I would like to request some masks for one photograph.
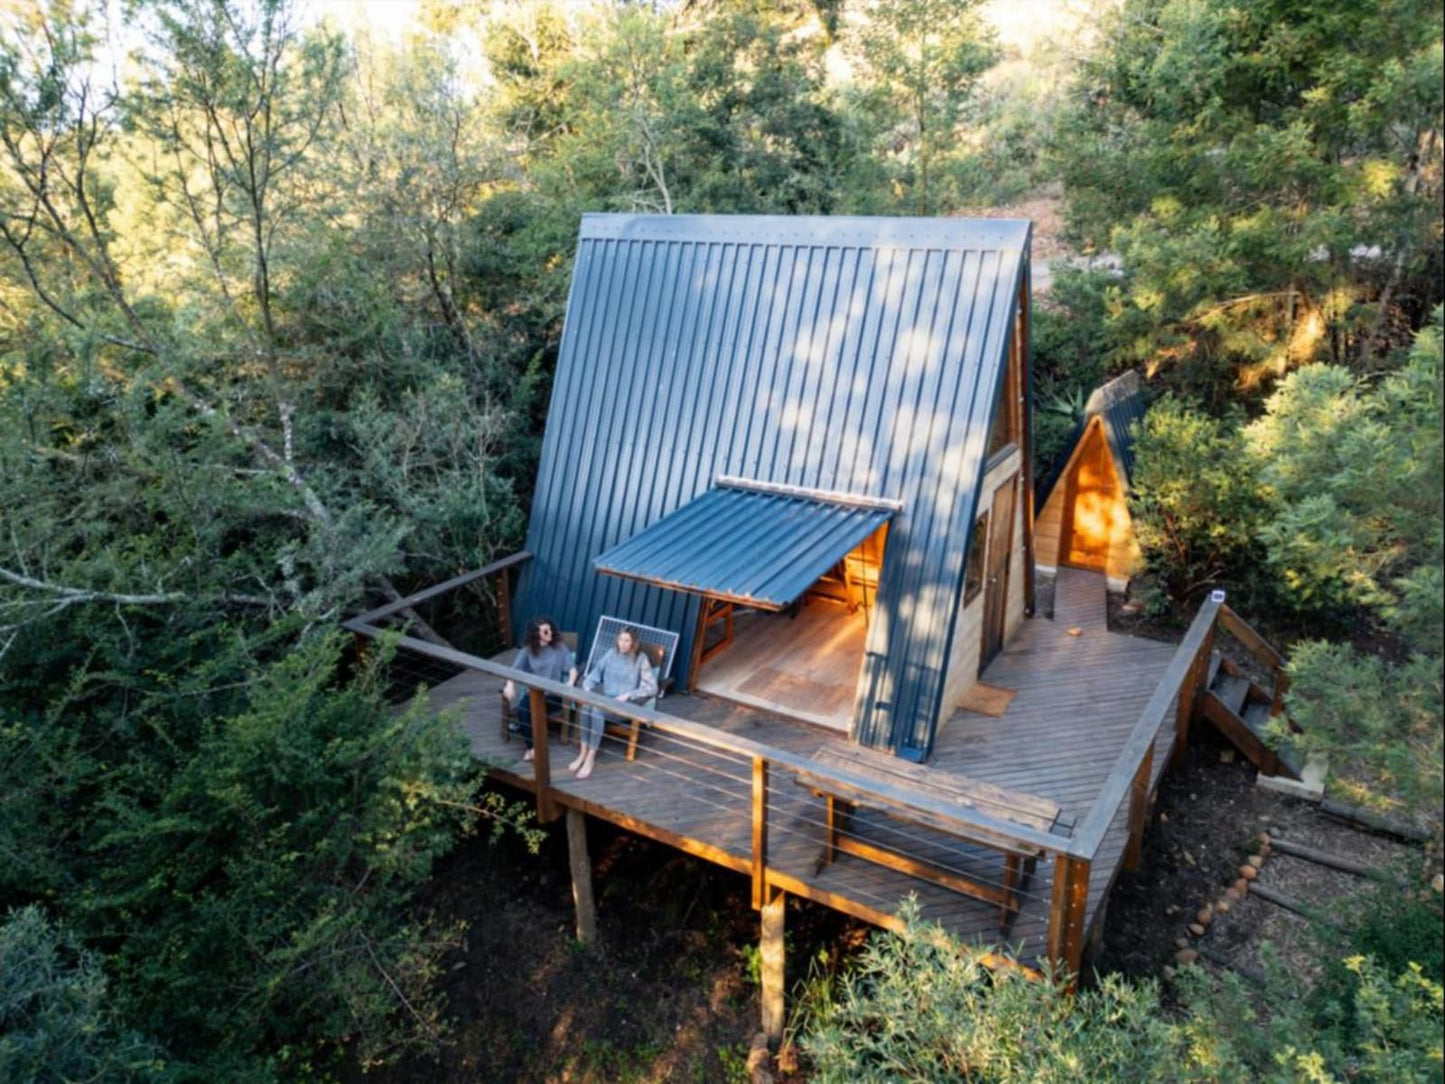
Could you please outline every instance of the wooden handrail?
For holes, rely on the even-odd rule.
[[[519,671],[511,667],[405,635],[396,637],[397,646],[434,659],[540,690],[543,694],[604,710],[610,715],[642,721],[658,730],[748,761],[760,756],[774,767],[838,782],[853,789],[874,793],[892,804],[919,811],[953,822],[965,836],[972,827],[1056,854],[1067,852],[1086,859],[1093,853],[1080,850],[1076,839],[1068,839],[955,803],[920,794],[911,793],[838,768],[818,766],[807,757],[637,705]],[[357,634],[374,637],[395,634],[353,618],[345,627]]]
[[[1286,661],[1279,651],[1267,641],[1226,604],[1219,609],[1218,619],[1220,624],[1233,635],[1251,652],[1261,665],[1273,670],[1282,669]]]
[[[1206,643],[1223,603],[1223,593],[1219,592],[1201,605],[1188,631],[1142,712],[1103,786],[1075,836],[1079,856],[1091,858],[1098,850],[1126,795],[1130,792],[1139,764],[1152,749],[1171,703],[1186,682],[1186,677]]]
[[[342,623],[342,627],[353,632],[365,632],[365,628],[396,613],[443,594],[481,578],[499,573],[530,560],[533,555],[524,550],[500,559],[478,569],[467,572],[435,585],[352,618]]]

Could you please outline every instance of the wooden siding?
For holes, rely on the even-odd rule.
[[[960,699],[978,679],[982,637],[984,594],[983,590],[965,604],[961,595],[941,707],[940,724],[944,723],[954,714]],[[1005,622],[1005,641],[1011,637],[1024,619],[1026,587],[1025,572],[1026,548],[1024,503],[1021,492],[1016,500],[1012,550],[1009,561],[1008,592]],[[1018,475],[1022,462],[1021,453],[1016,449],[989,471],[981,488],[980,513],[991,508],[994,492]],[[980,536],[976,529],[971,544],[980,544]]]
[[[1091,516],[1102,521],[1100,529],[1108,533],[1107,552],[1103,569],[1111,590],[1124,590],[1140,554],[1129,511],[1122,477],[1108,449],[1101,420],[1096,416],[1090,420],[1072,453],[1058,482],[1054,485],[1035,524],[1035,558],[1037,567],[1050,572],[1068,564],[1069,540],[1063,537],[1068,519],[1066,504],[1077,492],[1073,482],[1084,464],[1085,457],[1102,448],[1106,475],[1105,499],[1101,507],[1090,510]]]

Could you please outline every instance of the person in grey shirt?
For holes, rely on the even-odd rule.
[[[554,622],[544,617],[535,617],[528,623],[524,643],[513,664],[513,668],[552,681],[575,684],[578,672],[572,652],[560,639]],[[516,707],[516,720],[509,729],[522,735],[527,747],[523,760],[531,761],[534,757],[530,696],[524,693],[519,700],[517,686],[509,679],[503,689],[503,696]],[[561,703],[554,697],[548,697],[549,710]]]
[[[581,686],[586,691],[596,691],[623,702],[643,702],[657,695],[658,686],[652,665],[646,653],[642,651],[638,631],[630,626],[617,633],[614,647],[605,652],[588,671]],[[585,706],[581,714],[581,752],[567,767],[581,780],[591,775],[607,717],[600,709]]]

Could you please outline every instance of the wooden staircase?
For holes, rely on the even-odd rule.
[[[1196,705],[1197,713],[1210,721],[1265,775],[1301,779],[1302,764],[1297,752],[1286,744],[1272,747],[1266,738],[1271,719],[1283,715],[1283,698],[1288,686],[1284,657],[1226,605],[1220,608],[1217,621],[1219,627],[1233,635],[1271,676],[1268,688],[1254,680],[1237,664],[1212,649],[1206,686]],[[1286,720],[1290,729],[1297,732],[1299,728],[1290,720]]]

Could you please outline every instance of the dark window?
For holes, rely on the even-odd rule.
[[[991,458],[1010,445],[1018,442],[1018,395],[1013,366],[1010,362],[1006,369],[1006,375],[999,390],[994,406],[993,425],[989,442],[987,456]]]
[[[987,512],[976,522],[966,564],[964,606],[968,604],[978,595],[983,585],[989,516]]]

